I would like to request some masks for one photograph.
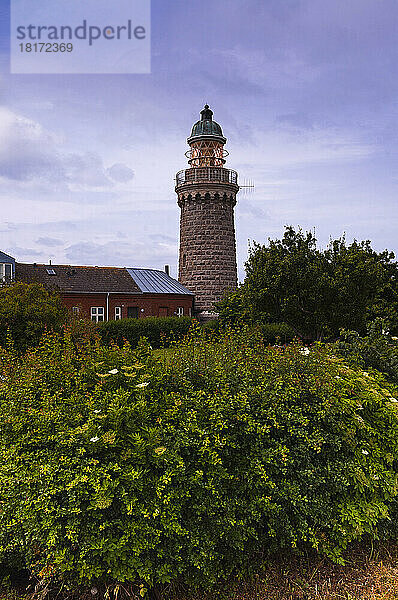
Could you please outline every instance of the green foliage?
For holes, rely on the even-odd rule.
[[[264,323],[259,326],[259,330],[265,343],[277,343],[275,342],[284,343],[290,342],[296,337],[295,333],[292,328],[285,323]]]
[[[229,331],[211,338],[196,324],[187,337],[173,345],[171,360],[158,359],[144,340],[133,351],[129,345],[104,347],[95,342],[76,346],[69,335],[46,334],[38,347],[19,358],[10,350],[0,350],[0,562],[19,554],[39,578],[84,584],[130,582],[142,588],[176,579],[188,583],[208,585],[233,573],[243,574],[257,568],[272,550],[312,546],[338,560],[347,544],[365,534],[374,534],[379,520],[386,518],[397,492],[397,477],[394,460],[398,449],[398,425],[395,389],[376,372],[367,374],[355,365],[349,366],[320,344],[309,350],[295,343],[284,348],[266,347],[258,333]]]
[[[366,336],[362,337],[355,331],[342,331],[336,346],[337,351],[348,360],[366,369],[370,368],[375,369],[383,373],[387,379],[398,385],[398,337],[390,335],[386,324],[381,320],[376,320],[371,325]]]
[[[59,295],[46,289],[41,285],[36,283],[28,284],[20,282],[0,288],[0,344],[5,345],[7,341],[7,335],[9,335],[16,348],[22,350],[37,343],[46,329],[60,330],[62,326],[66,321],[67,312]]]
[[[285,343],[293,340],[297,335],[293,329],[285,323],[273,322],[269,322],[269,317],[259,316],[253,318],[253,313],[249,310],[246,298],[246,289],[243,287],[232,293],[219,302],[216,306],[219,315],[218,322],[219,331],[230,326],[243,326],[248,323],[261,332],[263,339],[266,343],[270,343],[281,342]]]
[[[248,310],[247,304],[243,288],[239,288],[228,295],[215,305],[219,316],[219,322],[224,326],[232,326],[242,322],[247,322],[250,318],[250,314]]]
[[[131,345],[136,347],[141,337],[145,337],[155,349],[169,343],[173,339],[178,338],[187,333],[192,322],[191,317],[148,317],[144,319],[125,319],[114,321],[103,322],[98,324],[98,332],[105,343],[109,343],[112,340],[121,345],[127,340]]]
[[[221,319],[234,323],[237,314],[242,313],[246,321],[260,323],[273,321],[286,323],[303,339],[322,339],[335,338],[341,328],[365,332],[367,323],[376,316],[388,319],[392,330],[398,330],[398,267],[393,254],[386,251],[378,253],[372,249],[369,241],[357,242],[347,245],[344,238],[331,241],[327,249],[323,251],[317,249],[315,236],[310,232],[305,233],[287,226],[282,240],[269,240],[268,246],[255,243],[251,249],[246,266],[246,278],[242,287],[220,305]]]

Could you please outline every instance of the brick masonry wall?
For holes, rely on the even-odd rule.
[[[109,297],[109,320],[115,319],[115,307],[122,307],[122,318],[127,318],[128,307],[138,307],[138,318],[144,318],[150,316],[174,316],[178,307],[184,307],[184,315],[189,316],[192,311],[192,297],[183,295],[173,294],[148,294],[132,295],[115,294],[111,293]],[[79,314],[81,318],[91,318],[91,307],[103,307],[106,319],[106,294],[70,294],[62,294],[63,300],[68,309],[77,306],[80,310]]]
[[[236,193],[235,189],[229,191],[228,195],[224,194],[225,188],[222,184],[218,189],[212,184],[211,191],[207,188],[194,188],[195,195],[189,194],[185,188],[183,193],[179,193],[179,205],[181,209],[180,230],[179,281],[195,294],[195,311],[214,310],[213,305],[227,293],[237,287],[236,243],[235,238],[234,215],[234,206],[236,202]]]

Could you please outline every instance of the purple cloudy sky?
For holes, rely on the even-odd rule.
[[[10,75],[8,49],[8,5],[0,0],[0,155],[1,249],[22,261],[48,261],[77,264],[161,267],[168,262],[176,276],[178,245],[178,211],[173,185],[174,173],[185,166],[186,138],[204,103],[209,103],[228,140],[228,166],[239,171],[241,182],[254,179],[255,191],[240,194],[236,212],[239,271],[242,279],[249,239],[263,242],[269,237],[280,237],[286,224],[315,229],[321,245],[345,232],[348,239],[371,239],[375,248],[397,250],[398,53],[398,4],[396,0],[205,0],[152,0],[152,75]]]

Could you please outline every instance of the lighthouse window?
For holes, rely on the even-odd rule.
[[[187,266],[186,265],[186,254],[183,254],[183,259],[182,264],[183,262],[183,267]]]

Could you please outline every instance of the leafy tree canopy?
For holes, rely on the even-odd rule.
[[[0,289],[0,343],[4,344],[9,333],[17,349],[24,349],[37,343],[46,328],[58,330],[66,321],[66,310],[59,295],[45,289],[42,285],[35,283],[30,284],[18,282]]]
[[[398,328],[398,268],[394,254],[386,250],[379,253],[372,249],[370,241],[355,241],[348,246],[344,237],[331,241],[325,250],[318,249],[315,234],[288,226],[281,240],[269,240],[267,245],[254,243],[249,252],[244,283],[236,293],[219,304],[220,318],[227,322],[233,322],[239,316],[257,323],[272,322],[285,322],[301,337],[309,339],[319,339],[337,336],[341,327],[363,333],[367,323],[377,317],[387,320],[394,331]]]

